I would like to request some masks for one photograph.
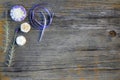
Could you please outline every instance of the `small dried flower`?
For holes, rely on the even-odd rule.
[[[26,43],[26,38],[23,36],[18,36],[16,39],[16,41],[17,45],[22,46]]]
[[[20,27],[20,30],[25,33],[29,32],[31,28],[30,23],[29,25],[26,21],[25,23],[22,23]]]
[[[10,12],[10,14],[11,18],[15,21],[19,21],[17,22],[23,21],[26,17],[26,11],[24,7],[19,5],[15,5],[17,6],[13,6]]]

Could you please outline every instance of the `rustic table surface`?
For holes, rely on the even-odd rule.
[[[5,54],[0,53],[0,80],[120,80],[120,0],[0,0],[0,28],[4,25],[3,21],[5,17],[5,11],[9,11],[13,5],[20,4],[24,6],[27,10],[28,11],[35,4],[41,3],[46,2],[44,3],[49,3],[55,14],[54,19],[52,25],[48,28],[46,29],[45,34],[43,38],[41,43],[37,42],[38,34],[40,32],[32,28],[32,30],[27,34],[25,34],[21,33],[17,35],[21,35],[21,34],[25,36],[27,40],[27,44],[25,46],[19,47],[17,46],[16,48],[14,61],[14,65],[10,67],[6,67],[4,64],[4,60]],[[20,26],[21,22],[16,22],[12,21],[8,12],[8,19],[10,30],[11,37],[13,36],[13,32],[15,27]],[[27,17],[23,22],[28,22],[28,21]]]

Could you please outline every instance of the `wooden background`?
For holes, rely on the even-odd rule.
[[[28,11],[34,4],[46,2],[50,4],[55,14],[54,19],[52,25],[48,28],[46,29],[45,34],[41,43],[37,43],[38,33],[40,31],[37,31],[33,29],[27,34],[21,34],[27,37],[27,43],[25,46],[21,47],[16,47],[15,55],[14,64],[12,67],[8,68],[3,65],[4,61],[0,63],[0,80],[120,80],[120,0],[0,0],[0,20],[4,19],[5,17],[5,12],[6,10],[10,10],[11,6],[18,4],[20,4],[24,6],[27,10]],[[21,23],[12,21],[8,15],[8,20],[10,24],[11,36],[11,38],[15,27],[20,26]],[[23,22],[27,21],[28,22],[27,18]],[[2,54],[0,58],[4,57]],[[108,31],[113,31],[111,32]],[[18,34],[19,35],[22,33]]]

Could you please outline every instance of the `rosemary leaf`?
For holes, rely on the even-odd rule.
[[[4,53],[6,53],[8,49],[9,43],[9,28],[7,20],[6,23],[4,26],[5,34],[4,47]]]
[[[11,67],[13,65],[13,61],[15,52],[15,40],[17,35],[17,31],[14,35],[12,42],[10,45],[7,56],[6,59],[7,57],[6,62],[5,64],[9,67]]]

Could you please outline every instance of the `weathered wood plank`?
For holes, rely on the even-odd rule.
[[[54,19],[52,25],[47,29],[46,30],[44,37],[41,43],[37,42],[38,35],[38,31],[33,29],[27,34],[22,34],[24,35],[25,35],[28,41],[26,45],[22,47],[17,47],[16,50],[16,55],[14,61],[14,65],[10,68],[5,67],[4,62],[0,62],[0,72],[2,71],[2,75],[0,74],[0,80],[5,80],[9,80],[9,78],[8,77],[5,79],[5,75],[4,77],[3,74],[10,77],[11,79],[12,80],[119,80],[120,78],[119,76],[120,72],[120,26],[120,1],[118,0],[58,0],[30,0],[32,1],[26,0],[3,0],[5,1],[0,1],[0,4],[4,6],[4,9],[1,5],[0,8],[0,19],[4,19],[5,15],[3,11],[1,10],[9,10],[13,5],[17,4],[21,4],[26,7],[27,11],[33,6],[33,4],[39,3],[46,2],[52,5],[53,10],[55,13]],[[8,20],[10,24],[11,28],[11,38],[13,33],[15,27],[20,25],[22,23],[17,23],[12,21],[9,16]],[[113,35],[108,32],[113,29],[116,33],[114,37],[109,35]],[[28,19],[24,20],[28,22]]]

